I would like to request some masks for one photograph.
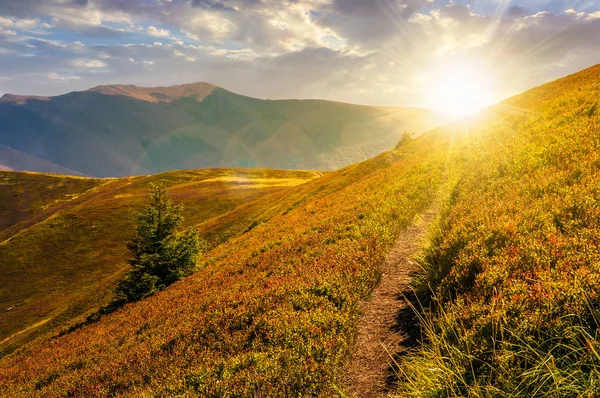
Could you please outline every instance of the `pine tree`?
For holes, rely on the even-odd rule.
[[[180,234],[176,233],[183,223],[182,205],[175,205],[166,197],[167,192],[165,186],[161,184],[151,184],[151,198],[150,205],[138,218],[137,236],[126,245],[132,254],[129,263],[133,268],[127,276],[118,286],[116,290],[117,296],[114,304],[136,301],[153,294],[157,291],[190,274],[195,266],[195,262],[200,250],[200,244],[196,230],[190,229]]]

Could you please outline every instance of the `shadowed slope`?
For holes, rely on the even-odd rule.
[[[76,176],[79,175],[83,176],[83,174],[67,168],[22,152],[17,151],[11,148],[0,145],[0,170],[34,170],[43,171],[47,173],[54,173],[72,175]]]

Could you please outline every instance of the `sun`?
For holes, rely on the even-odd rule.
[[[425,106],[447,113],[459,116],[464,116],[475,112],[493,104],[491,79],[482,63],[474,61],[459,60],[438,64],[431,68],[426,75],[425,100]]]

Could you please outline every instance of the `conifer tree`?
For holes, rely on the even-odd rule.
[[[115,304],[136,301],[148,296],[182,278],[190,274],[195,266],[195,262],[200,250],[200,244],[196,229],[190,229],[180,234],[176,233],[183,223],[182,206],[173,204],[167,197],[166,187],[161,184],[151,184],[151,198],[149,207],[138,216],[137,236],[126,245],[132,254],[128,262],[133,268],[127,276],[118,286],[116,290],[117,295]]]

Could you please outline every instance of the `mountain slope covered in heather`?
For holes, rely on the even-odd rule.
[[[168,186],[172,198],[185,206],[185,226],[199,225],[199,230],[204,234],[210,233],[206,240],[209,245],[217,244],[235,229],[235,225],[225,222],[200,226],[247,203],[321,176],[322,172],[300,171],[221,169],[168,172],[147,177],[133,177],[114,179],[85,178],[48,174],[0,171],[0,355],[12,350],[32,338],[70,324],[76,319],[97,308],[110,299],[113,287],[129,268],[126,261],[128,254],[125,243],[135,232],[136,212],[144,206],[148,199],[148,184],[160,182]],[[236,223],[244,230],[254,221],[237,218]]]
[[[179,169],[226,167],[333,170],[371,157],[394,146],[405,131],[420,134],[447,121],[447,117],[436,112],[413,108],[364,106],[318,100],[263,100],[242,96],[207,83],[195,83],[181,86],[146,88],[129,85],[99,86],[89,90],[52,97],[19,96],[7,94],[0,100],[0,145],[12,150],[11,158],[0,162],[10,169],[49,172],[70,170],[78,174],[100,177],[150,174]],[[16,152],[40,161],[13,159]]]
[[[399,396],[574,396],[596,396],[599,382],[600,232],[600,115],[597,95],[600,85],[600,65],[510,99],[476,115],[432,131],[376,157],[240,205],[201,224],[204,238],[214,244],[199,258],[197,272],[149,298],[128,305],[90,325],[50,340],[41,338],[0,359],[0,396],[116,396],[147,395],[176,396],[344,396],[345,369],[353,351],[362,302],[382,277],[380,265],[401,234],[427,209],[440,208],[439,217],[420,263],[424,267],[416,280],[425,308],[416,321],[424,338],[411,354],[396,358]],[[410,332],[416,322],[399,319],[400,333]],[[61,225],[53,221],[47,227],[65,233]]]

